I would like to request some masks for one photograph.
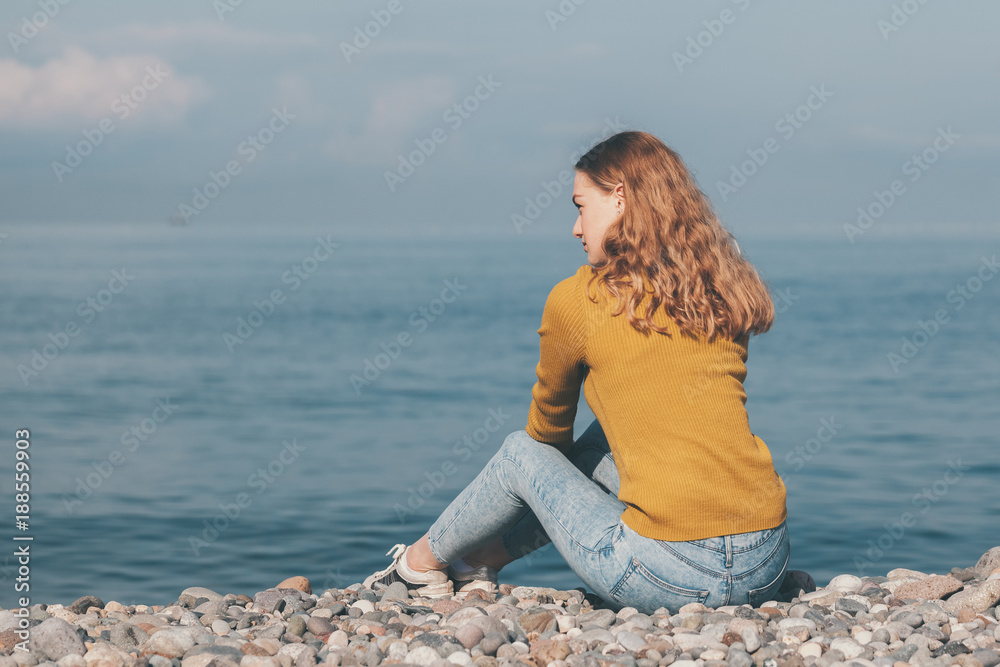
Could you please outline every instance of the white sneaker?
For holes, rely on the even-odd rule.
[[[368,577],[361,584],[373,590],[376,583],[387,586],[398,581],[404,583],[412,595],[420,597],[435,598],[452,597],[454,588],[453,583],[444,570],[432,570],[425,572],[416,572],[407,566],[405,560],[405,554],[408,549],[407,545],[401,543],[396,545],[385,555],[392,555],[394,560],[389,567]]]
[[[498,591],[498,570],[488,565],[481,565],[466,573],[459,572],[450,564],[446,571],[456,590],[455,596],[463,598],[472,590],[483,590],[486,594],[495,598]]]

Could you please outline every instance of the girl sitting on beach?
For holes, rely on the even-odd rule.
[[[499,569],[550,541],[584,583],[612,607],[632,606],[645,614],[697,601],[711,607],[759,603],[774,598],[785,574],[790,553],[783,480],[776,474],[767,445],[750,431],[744,386],[749,335],[769,331],[775,311],[765,284],[726,231],[678,155],[650,133],[627,130],[598,143],[575,164],[573,201],[579,211],[572,233],[582,241],[589,263],[551,289],[540,320],[540,358],[526,428],[509,434],[495,455],[415,544],[394,546],[392,565],[362,582],[369,588],[402,580],[414,595],[435,598],[481,589],[495,596]],[[581,386],[596,419],[575,441],[572,432]]]

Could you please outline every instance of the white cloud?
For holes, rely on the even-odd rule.
[[[28,128],[73,125],[117,116],[112,107],[124,96],[128,96],[129,115],[157,122],[171,122],[183,117],[188,110],[208,97],[208,87],[199,79],[178,76],[168,64],[153,56],[118,56],[101,60],[78,47],[67,47],[63,54],[36,67],[25,65],[13,59],[0,59],[0,126]]]
[[[448,128],[442,116],[456,98],[457,85],[453,78],[442,76],[427,76],[422,78],[401,80],[387,85],[373,95],[360,132],[352,132],[341,124],[337,133],[327,144],[326,152],[330,157],[354,164],[377,165],[393,159],[403,150],[412,149],[412,140],[425,137],[437,127]]]

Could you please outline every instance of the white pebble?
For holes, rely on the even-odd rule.
[[[460,650],[451,653],[447,658],[447,660],[455,664],[467,666],[472,664],[472,659],[470,655],[464,651]]]
[[[808,630],[802,627],[791,629],[778,632],[778,639],[779,641],[789,645],[796,645],[801,643],[809,638],[810,634]]]
[[[228,635],[231,629],[228,623],[220,619],[216,619],[218,620],[213,621],[211,625],[212,632],[218,635],[223,636]]]
[[[718,649],[710,649],[705,651],[700,654],[699,659],[704,661],[711,660],[721,661],[726,659],[726,653]]]
[[[854,634],[854,639],[860,644],[864,645],[869,644],[872,640],[873,632],[865,630],[861,630]]]
[[[511,642],[511,646],[521,654],[527,654],[530,650],[528,645],[523,642],[519,641]]]
[[[572,629],[577,628],[577,620],[575,616],[568,614],[563,614],[556,617],[557,626],[560,633],[567,633]]]
[[[860,578],[856,576],[848,574],[841,574],[832,579],[826,588],[849,593],[854,593],[859,592],[862,586],[862,582]]]
[[[837,637],[830,643],[830,650],[838,650],[844,655],[846,660],[850,661],[864,653],[864,649],[855,640],[844,637]]]
[[[646,643],[643,638],[629,631],[620,631],[616,636],[616,642],[629,651],[637,651]]]
[[[804,628],[809,631],[814,630],[817,628],[815,621],[806,618],[796,617],[791,618],[784,618],[778,621],[778,628],[782,630],[791,630],[800,628]]]
[[[59,667],[86,667],[88,663],[82,655],[73,654],[71,653],[60,658],[56,663]]]
[[[441,658],[440,654],[435,649],[428,646],[420,646],[410,650],[405,659],[406,662],[419,665],[428,666]]]
[[[635,615],[638,611],[635,607],[626,606],[619,610],[616,615],[619,620],[627,620],[631,616]]]
[[[331,633],[327,640],[327,644],[330,646],[342,648],[346,648],[348,645],[349,636],[343,629],[338,629]]]
[[[743,642],[748,653],[753,653],[759,649],[761,645],[761,641],[757,632],[749,628],[745,628],[742,633]]]
[[[950,637],[950,641],[962,641],[972,636],[972,633],[967,629],[961,626],[957,627],[953,627]]]
[[[798,653],[805,658],[809,657],[818,658],[822,655],[822,645],[816,642],[808,642],[801,645],[798,649]]]
[[[364,599],[360,599],[355,602],[351,605],[351,608],[356,608],[360,609],[363,613],[367,613],[375,611],[373,603],[369,601]]]
[[[801,602],[809,602],[829,597],[834,600],[840,597],[840,592],[824,589],[818,589],[818,590],[803,594],[799,598]],[[824,606],[828,606],[832,605],[832,602],[822,605]]]

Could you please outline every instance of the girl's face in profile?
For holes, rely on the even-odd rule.
[[[617,207],[618,197],[613,193],[607,196],[595,186],[585,173],[577,171],[574,181],[573,198],[574,205],[578,208],[578,216],[573,228],[573,235],[582,240],[584,248],[588,255],[588,261],[592,266],[606,258],[602,248],[602,243],[606,230],[618,218]]]

